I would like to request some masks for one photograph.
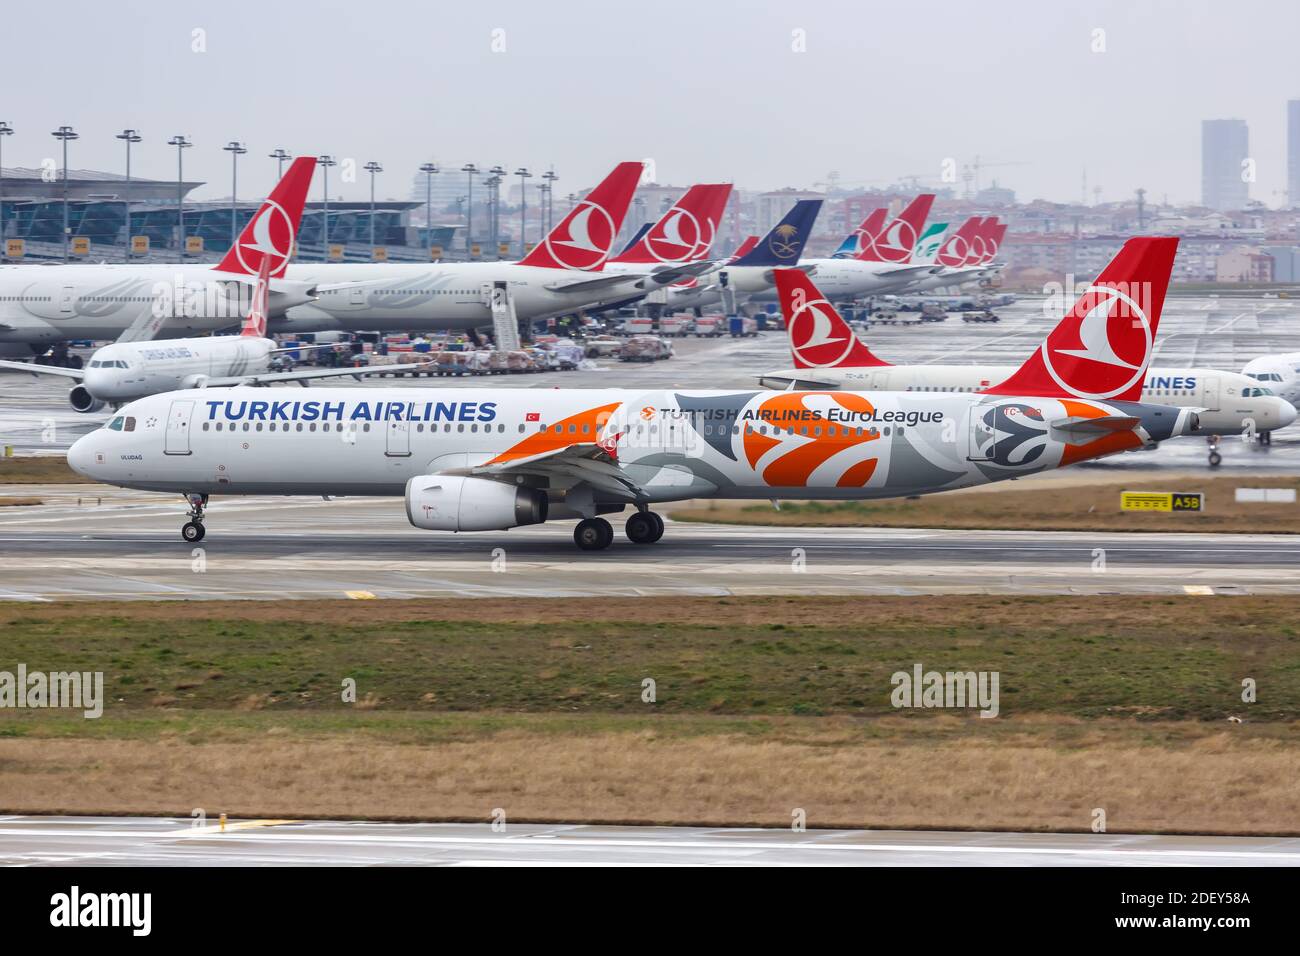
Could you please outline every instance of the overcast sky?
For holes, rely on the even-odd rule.
[[[749,188],[810,187],[835,169],[846,184],[884,185],[908,174],[937,180],[945,160],[1017,164],[985,169],[982,179],[1014,187],[1021,198],[1077,199],[1084,167],[1104,202],[1145,186],[1155,201],[1199,198],[1201,119],[1227,117],[1247,119],[1259,176],[1251,196],[1277,206],[1285,185],[1285,103],[1300,92],[1294,45],[1300,33],[1300,5],[1289,0],[1133,0],[1060,4],[1029,0],[722,2],[713,1],[453,3],[413,0],[163,2],[159,0],[74,0],[61,3],[8,3],[4,11],[6,96],[0,114],[17,132],[4,143],[4,165],[34,165],[55,153],[50,131],[65,123],[80,131],[69,165],[121,171],[123,146],[112,135],[128,125],[143,131],[132,165],[142,176],[175,176],[175,150],[164,144],[176,132],[189,136],[185,175],[208,181],[201,198],[229,195],[229,156],[219,148],[231,139],[244,140],[240,194],[263,195],[274,177],[273,147],[383,162],[378,195],[405,199],[415,167],[424,161],[557,167],[559,193],[590,185],[618,160],[653,158],[661,183],[730,180]],[[360,199],[369,194],[364,175],[332,192]],[[1092,52],[1102,29],[1106,52]]]

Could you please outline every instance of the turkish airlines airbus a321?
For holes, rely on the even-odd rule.
[[[1071,316],[1010,380],[983,393],[811,392],[746,390],[402,389],[308,388],[281,399],[263,389],[189,390],[154,396],[127,405],[106,426],[76,441],[67,455],[72,468],[94,479],[126,487],[184,494],[192,507],[182,537],[200,539],[208,495],[403,495],[409,521],[418,528],[446,531],[498,531],[555,518],[579,518],[574,539],[583,550],[609,546],[614,531],[601,514],[635,508],[625,527],[629,540],[645,545],[660,539],[664,528],[652,505],[693,498],[854,500],[920,494],[980,485],[1073,464],[1186,434],[1197,424],[1193,411],[1138,402],[1176,246],[1167,239],[1130,239],[1098,283],[1075,303]],[[1100,363],[1077,345],[1081,327],[1103,313],[1108,344],[1123,364]]]

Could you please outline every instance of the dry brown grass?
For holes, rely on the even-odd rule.
[[[806,809],[809,826],[1085,830],[1095,807],[1105,808],[1109,831],[1252,833],[1300,833],[1300,748],[1236,728],[1202,728],[1176,746],[1157,745],[1121,731],[1103,747],[1071,746],[1031,736],[999,742],[890,739],[829,747],[836,734],[823,730],[758,741],[737,734],[665,739],[650,731],[555,737],[512,730],[477,742],[411,746],[346,739],[304,740],[270,733],[238,742],[41,740],[6,740],[0,765],[0,792],[6,811],[188,815],[194,806],[242,817],[333,817],[485,820],[497,806],[512,820],[718,825],[789,825],[794,808]]]
[[[1300,478],[1238,476],[1212,478],[1187,478],[1063,485],[1056,483],[1024,484],[1007,482],[998,486],[925,496],[917,500],[895,499],[847,503],[785,502],[779,512],[768,505],[717,503],[713,506],[675,511],[670,516],[677,520],[784,526],[908,527],[959,529],[1280,533],[1300,533],[1300,507],[1295,504],[1252,504],[1235,502],[1236,488],[1300,488]],[[1207,509],[1201,513],[1128,513],[1120,511],[1120,491],[1205,492]]]
[[[14,497],[0,496],[0,507],[13,506],[30,506],[39,505],[44,503],[42,499],[33,497]]]
[[[63,456],[44,455],[6,458],[0,456],[0,485],[11,484],[35,484],[68,483],[87,484],[95,482],[72,470]]]

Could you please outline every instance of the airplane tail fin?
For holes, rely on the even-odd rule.
[[[989,252],[991,245],[991,240],[998,226],[997,216],[984,218],[974,232],[972,239],[970,252],[964,265],[969,266],[976,266],[988,261],[991,257]]]
[[[249,312],[242,325],[240,335],[252,337],[266,338],[267,328],[270,272],[273,260],[270,256],[263,256],[252,295]]]
[[[612,261],[649,265],[661,263],[671,264],[695,262],[707,258],[732,189],[731,184],[695,184],[655,223],[631,245]]]
[[[599,271],[610,256],[643,170],[642,162],[625,162],[620,164],[580,202],[520,261],[520,265],[588,271]]]
[[[964,221],[960,227],[950,236],[945,240],[936,257],[936,262],[941,265],[956,268],[965,264],[971,255],[973,236],[980,227],[983,221],[982,217],[974,216]]]
[[[1087,288],[1028,361],[1005,381],[985,391],[989,394],[1063,398],[1113,399],[1123,401],[1140,400],[1178,244],[1178,239],[1144,237],[1129,239],[1092,285]]]
[[[805,272],[799,269],[783,268],[774,270],[775,281],[782,311],[785,317],[792,355],[796,368],[814,368],[884,366],[889,364],[878,358],[863,344],[837,311],[824,297]]]
[[[914,198],[898,217],[886,226],[859,258],[869,261],[904,263],[909,261],[935,199],[935,194],[922,194]]]
[[[751,250],[730,264],[736,266],[792,266],[797,264],[824,200],[799,200],[779,223]]]
[[[729,262],[733,263],[738,259],[746,255],[757,246],[761,237],[750,235],[743,240],[731,256]]]
[[[996,258],[1003,240],[1007,231],[1007,224],[1002,223],[998,223],[986,239],[986,256],[985,263],[992,263]]]
[[[855,231],[847,236],[831,258],[856,258],[866,249],[883,228],[888,212],[886,208],[877,208],[865,218]]]
[[[298,157],[243,230],[235,243],[216,267],[215,271],[253,276],[259,273],[263,259],[269,258],[272,262],[270,277],[282,277],[292,255],[316,161],[315,157]]]

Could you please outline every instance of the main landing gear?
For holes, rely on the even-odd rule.
[[[613,528],[607,520],[598,517],[581,520],[576,526],[574,532],[575,543],[580,549],[589,551],[602,550],[610,546],[614,536]],[[652,544],[662,538],[665,528],[663,519],[652,511],[639,511],[630,516],[626,522],[625,529],[628,539],[636,544]]]
[[[204,516],[204,508],[208,501],[208,494],[189,494],[185,496],[190,504],[189,519],[182,527],[182,538],[189,543],[195,543],[202,540],[205,535],[205,529],[203,524]]]

